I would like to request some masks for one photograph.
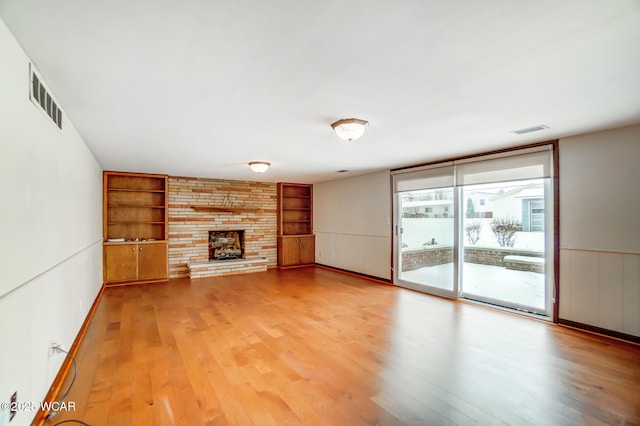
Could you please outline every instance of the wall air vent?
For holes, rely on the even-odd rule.
[[[30,100],[36,105],[45,113],[60,130],[62,130],[62,111],[58,106],[56,101],[52,97],[49,90],[45,85],[43,80],[37,72],[31,63],[29,69],[30,79]]]
[[[519,134],[523,134],[537,131],[541,130],[546,129],[549,127],[545,125],[537,125],[539,126],[535,126],[518,130],[512,131],[512,133]]]

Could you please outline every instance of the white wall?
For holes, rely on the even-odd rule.
[[[633,335],[640,336],[640,188],[640,125],[562,139],[559,143],[560,179],[560,318]]]
[[[1,19],[0,21],[0,310],[0,402],[8,402],[14,391],[18,391],[18,401],[42,401],[63,361],[63,355],[47,356],[50,342],[57,342],[69,349],[102,284],[101,225],[101,168],[67,117],[63,115],[63,131],[58,130],[29,99],[29,59]],[[29,424],[36,412],[19,412],[11,422],[12,426]],[[0,412],[0,425],[6,420],[6,412]]]
[[[322,264],[386,279],[391,279],[391,198],[390,171],[376,173],[317,184],[314,185],[314,232],[316,236],[316,262]]]

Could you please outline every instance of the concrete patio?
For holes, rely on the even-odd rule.
[[[462,283],[463,297],[473,299],[477,295],[485,301],[493,301],[500,306],[501,301],[533,308],[543,311],[545,307],[545,275],[533,272],[513,270],[497,266],[468,263],[463,263],[463,276]],[[453,270],[452,263],[426,267],[401,273],[400,278],[404,280],[427,285],[438,288],[452,290],[452,278]]]

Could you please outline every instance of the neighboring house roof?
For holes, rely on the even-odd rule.
[[[544,198],[544,190],[541,186],[537,188],[528,188],[523,190],[515,197],[519,198]]]
[[[544,198],[544,190],[541,184],[530,184],[528,185],[516,187],[512,189],[501,194],[495,196],[490,199],[493,201],[498,200],[498,199],[510,197],[511,198]]]

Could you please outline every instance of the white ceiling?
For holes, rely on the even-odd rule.
[[[245,180],[319,182],[338,178],[640,122],[640,0],[474,0],[468,1],[392,0],[184,0],[0,0],[0,15],[30,57],[104,169]],[[329,126],[333,121],[351,116],[371,121],[364,137],[351,143],[338,139]],[[261,176],[251,172],[245,163],[259,160],[272,162],[272,168]],[[523,136],[510,131],[546,123],[550,128]]]

